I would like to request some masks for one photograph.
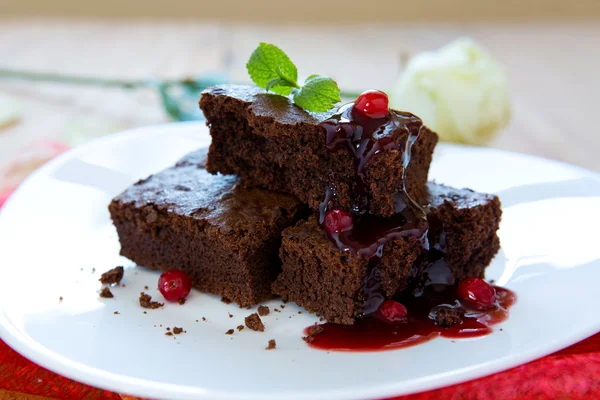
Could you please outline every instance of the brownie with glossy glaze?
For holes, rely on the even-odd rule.
[[[336,195],[337,207],[351,211],[359,201],[356,185],[355,158],[344,148],[332,150],[326,147],[326,129],[320,124],[333,115],[335,110],[327,113],[310,113],[295,105],[286,97],[266,93],[258,87],[236,85],[223,85],[208,89],[202,94],[199,104],[207,120],[212,138],[207,165],[208,172],[239,175],[247,186],[256,186],[293,194],[313,209],[317,209],[325,197],[326,191],[331,187]],[[403,167],[404,147],[399,143],[408,141],[409,132],[402,132],[393,139],[399,142],[398,149],[382,151],[370,160],[364,170],[364,181],[359,191],[367,193],[363,203],[368,204],[366,211],[376,215],[390,215],[394,213],[396,195],[405,184],[407,192],[414,198],[423,197],[433,151],[438,139],[435,133],[423,126],[412,148],[409,163],[405,172]]]
[[[394,298],[407,289],[419,291],[425,283],[454,284],[468,277],[483,277],[485,269],[499,250],[500,245],[497,233],[501,216],[500,202],[497,196],[477,193],[468,189],[457,189],[433,183],[428,183],[425,198],[421,201],[430,221],[437,220],[436,231],[428,231],[432,250],[426,250],[415,236],[404,236],[391,240],[385,245],[378,267],[380,290],[385,298]],[[362,288],[369,270],[369,260],[351,252],[341,251],[319,224],[316,215],[305,221],[301,221],[295,226],[284,230],[280,256],[282,260],[282,271],[273,285],[273,292],[286,300],[293,301],[309,311],[319,313],[332,323],[353,324],[356,318],[361,317],[366,299]]]

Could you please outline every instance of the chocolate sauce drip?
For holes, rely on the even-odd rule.
[[[428,223],[425,211],[408,194],[404,185],[399,189],[395,202],[395,215],[386,218],[374,216],[366,213],[369,208],[369,197],[367,191],[368,165],[378,153],[393,150],[402,150],[403,176],[410,163],[412,147],[418,138],[423,124],[419,118],[411,114],[391,110],[385,118],[372,118],[353,112],[353,102],[341,107],[339,111],[321,124],[326,129],[326,143],[328,151],[335,151],[345,147],[354,158],[355,178],[354,191],[357,195],[356,202],[353,208],[354,224],[351,230],[329,235],[340,250],[354,253],[369,260],[364,280],[358,299],[364,303],[361,314],[366,315],[375,312],[385,298],[381,285],[381,275],[379,266],[385,245],[391,240],[404,236],[417,236],[425,249],[429,250]],[[326,192],[324,201],[320,205],[320,223],[322,224],[326,214],[335,202],[335,192],[333,182]]]

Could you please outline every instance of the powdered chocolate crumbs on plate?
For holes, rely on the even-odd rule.
[[[100,297],[103,298],[114,298],[114,296],[108,287],[103,287],[103,288],[99,294]]]
[[[177,335],[186,332],[182,329],[184,328],[178,327],[173,327],[173,333]]]
[[[237,325],[237,330],[240,331],[241,331],[245,328],[244,327],[243,325],[239,325],[238,327]]]
[[[250,329],[256,331],[263,332],[264,330],[264,325],[257,312],[245,317],[245,325]]]
[[[121,281],[123,277],[124,273],[124,269],[122,266],[118,266],[102,274],[100,279],[98,280],[103,284],[119,284]]]
[[[264,349],[268,350],[272,350],[276,349],[276,341],[273,339],[272,339],[268,341],[268,346]]]
[[[234,333],[234,329],[230,329],[224,333],[227,335],[232,335]]]
[[[145,308],[154,309],[159,308],[164,306],[164,304],[156,301],[151,301],[151,296],[142,292],[140,293],[139,302],[141,307]]]
[[[171,332],[166,332],[165,335],[167,336],[171,336],[174,334]]]
[[[258,310],[257,310],[259,315],[261,316],[265,316],[269,314],[270,312],[270,310],[268,306],[259,305]]]

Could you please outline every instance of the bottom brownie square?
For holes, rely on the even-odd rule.
[[[237,184],[238,180],[235,176],[212,175],[205,170],[206,149],[189,154],[175,166],[138,182],[113,200],[109,207],[110,214],[116,227],[121,245],[121,254],[141,266],[162,270],[177,269],[185,271],[189,276],[194,286],[200,290],[221,295],[244,306],[258,303],[271,297],[271,283],[281,268],[278,254],[282,230],[294,224],[303,212],[304,208],[294,197],[259,189],[245,189]]]
[[[351,324],[373,306],[369,297],[374,285],[382,298],[392,298],[408,288],[418,291],[427,283],[454,284],[468,277],[483,277],[485,269],[499,249],[499,239],[496,233],[501,217],[500,201],[496,196],[477,193],[467,189],[456,189],[433,183],[428,183],[428,197],[422,202],[431,223],[428,235],[431,243],[436,247],[426,251],[418,237],[408,235],[395,238],[386,243],[375,270],[368,259],[354,253],[340,250],[314,216],[284,231],[280,256],[282,260],[282,271],[273,285],[273,292],[286,300],[294,301],[309,311],[321,314],[331,323]],[[378,274],[374,283],[373,273]]]

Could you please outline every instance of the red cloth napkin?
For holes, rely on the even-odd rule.
[[[450,399],[454,400],[531,399],[545,400],[550,399],[600,399],[600,333],[569,348],[525,365],[500,373],[472,381],[428,392],[395,398],[392,400],[425,400]],[[88,386],[57,375],[29,361],[11,349],[0,339],[0,399],[39,400],[47,398],[62,399],[123,399],[127,397]],[[11,189],[7,188],[0,188],[0,209],[7,198]]]
[[[395,398],[392,400],[426,400],[451,399],[455,400],[536,399],[540,400],[561,399],[600,399],[600,334],[597,334],[569,348],[525,365],[480,379],[428,392]],[[46,370],[36,365],[12,350],[0,340],[0,399],[31,399],[31,395],[60,399],[80,399],[93,400],[98,399],[121,400],[119,395],[75,382]]]

